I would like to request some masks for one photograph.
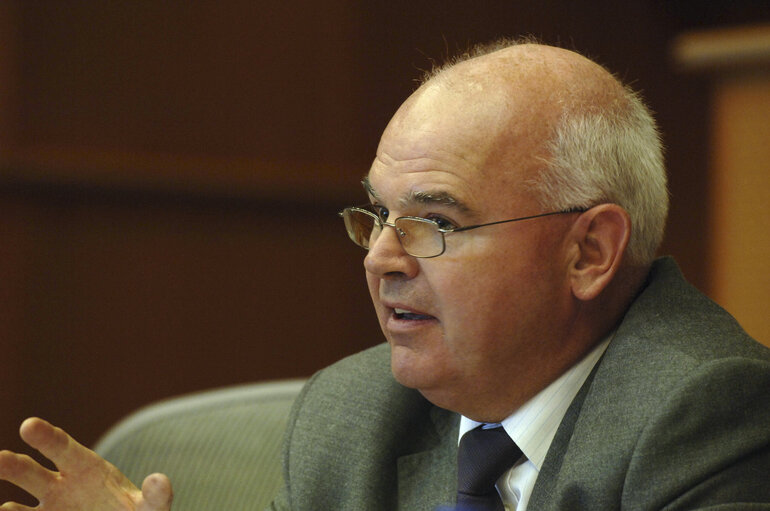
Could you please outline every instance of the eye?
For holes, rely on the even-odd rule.
[[[380,205],[374,204],[373,203],[372,208],[375,214],[377,214],[380,219],[380,221],[385,222],[386,222],[388,218],[390,213],[388,209],[385,207]]]
[[[447,219],[443,217],[435,215],[432,215],[425,218],[430,220],[437,224],[440,229],[450,230],[458,227],[454,223]]]

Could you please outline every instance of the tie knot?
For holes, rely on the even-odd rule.
[[[499,497],[495,488],[495,483],[506,470],[513,466],[522,453],[502,427],[489,428],[485,429],[480,426],[464,434],[460,442],[458,452],[458,504],[463,499],[468,498],[475,499],[480,497],[492,499],[499,503]],[[497,507],[488,509],[503,508],[501,503]]]

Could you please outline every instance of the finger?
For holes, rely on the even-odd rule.
[[[21,424],[20,435],[24,441],[54,463],[61,472],[66,472],[71,468],[81,468],[84,461],[91,461],[95,454],[77,442],[63,430],[39,418],[28,418]]]
[[[140,511],[166,511],[170,509],[173,497],[172,487],[169,479],[165,474],[156,473],[148,476],[144,479],[142,486],[142,494],[144,506],[140,507]]]
[[[54,481],[56,476],[54,473],[45,468],[28,456],[15,453],[8,451],[2,451],[0,454],[0,478],[9,482],[19,487],[39,499],[46,494],[47,490]]]

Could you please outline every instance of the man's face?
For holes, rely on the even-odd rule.
[[[393,229],[386,227],[372,246],[365,260],[367,281],[382,330],[391,346],[393,374],[402,384],[418,389],[433,403],[478,419],[503,419],[543,386],[537,377],[558,357],[559,343],[568,324],[572,299],[567,278],[564,235],[574,217],[566,214],[486,227],[446,236],[446,252],[435,258],[415,258],[405,253]],[[389,223],[402,215],[438,219],[442,226],[467,226],[545,212],[527,194],[522,182],[536,170],[538,145],[524,124],[514,128],[498,115],[499,109],[468,100],[467,96],[447,92],[441,87],[427,87],[406,103],[385,131],[367,179],[372,203],[387,207]]]

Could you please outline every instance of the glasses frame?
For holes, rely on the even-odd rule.
[[[438,254],[429,256],[423,256],[411,254],[407,248],[401,245],[405,252],[413,257],[426,259],[440,256],[446,251],[446,235],[454,233],[468,231],[482,227],[527,220],[543,217],[566,214],[577,213],[583,213],[590,208],[577,207],[568,209],[509,219],[474,225],[445,229],[438,226],[435,221],[421,217],[411,216],[402,216],[397,218],[392,222],[383,221],[379,214],[370,209],[379,207],[375,205],[350,206],[339,212],[338,216],[345,218],[346,212],[360,212],[372,217],[381,229],[385,226],[391,227],[395,230],[399,237],[399,243],[406,233],[395,224],[400,220],[405,219],[433,224],[441,235],[441,250]],[[351,232],[346,228],[349,237],[356,245],[360,246],[368,251],[371,247],[366,247],[356,242]]]

